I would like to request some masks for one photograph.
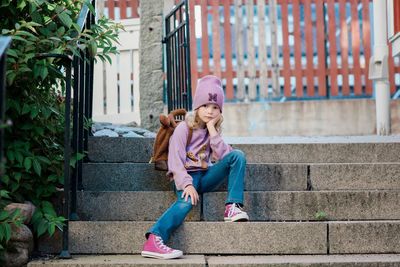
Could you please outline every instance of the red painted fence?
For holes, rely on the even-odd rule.
[[[232,100],[256,99],[307,98],[366,97],[373,95],[372,83],[368,78],[368,66],[372,48],[372,0],[209,0],[189,0],[190,15],[191,66],[192,86],[194,90],[197,78],[209,74],[214,74],[223,78],[227,99]],[[389,56],[390,82],[392,95],[400,86],[400,61]],[[123,8],[137,8],[138,1],[108,0],[109,16],[114,16],[111,10],[117,6],[121,8],[120,18],[124,18]],[[276,19],[271,18],[273,1],[276,3]]]

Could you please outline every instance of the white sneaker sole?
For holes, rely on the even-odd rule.
[[[178,258],[183,256],[183,252],[178,250],[176,252],[167,254],[155,253],[157,252],[142,251],[141,254],[144,257],[160,259],[173,259]]]
[[[227,222],[236,222],[241,221],[239,222],[249,221],[249,218],[247,214],[238,214],[238,215],[231,217],[224,217],[224,221]]]

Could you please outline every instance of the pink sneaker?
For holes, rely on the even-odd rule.
[[[150,234],[147,240],[144,245],[143,250],[141,253],[142,257],[147,257],[161,259],[171,259],[178,258],[182,256],[183,256],[183,252],[179,250],[175,250],[171,248],[170,248],[164,244],[162,238],[153,234]]]
[[[227,222],[246,221],[250,220],[249,219],[249,218],[246,212],[245,212],[240,208],[238,204],[234,203],[233,204],[229,204],[225,206],[224,221]]]

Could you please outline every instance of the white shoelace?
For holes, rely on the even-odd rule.
[[[238,205],[234,203],[232,204],[231,204],[228,214],[229,218],[230,217],[236,213],[234,212],[240,213],[243,211],[237,206]]]
[[[171,251],[173,250],[164,244],[162,239],[160,238],[162,237],[156,236],[156,240],[157,244],[161,249],[169,251]]]

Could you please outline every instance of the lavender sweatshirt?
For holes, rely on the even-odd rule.
[[[192,178],[189,173],[195,171],[202,170],[206,170],[211,163],[211,160],[220,160],[227,154],[232,151],[232,147],[226,144],[220,135],[210,137],[207,128],[203,129],[194,129],[190,143],[186,146],[189,130],[188,126],[186,122],[183,122],[178,125],[170,139],[169,143],[168,164],[168,168],[169,170],[167,175],[172,175],[173,179],[174,179],[177,190],[183,190],[188,185],[192,184]]]

